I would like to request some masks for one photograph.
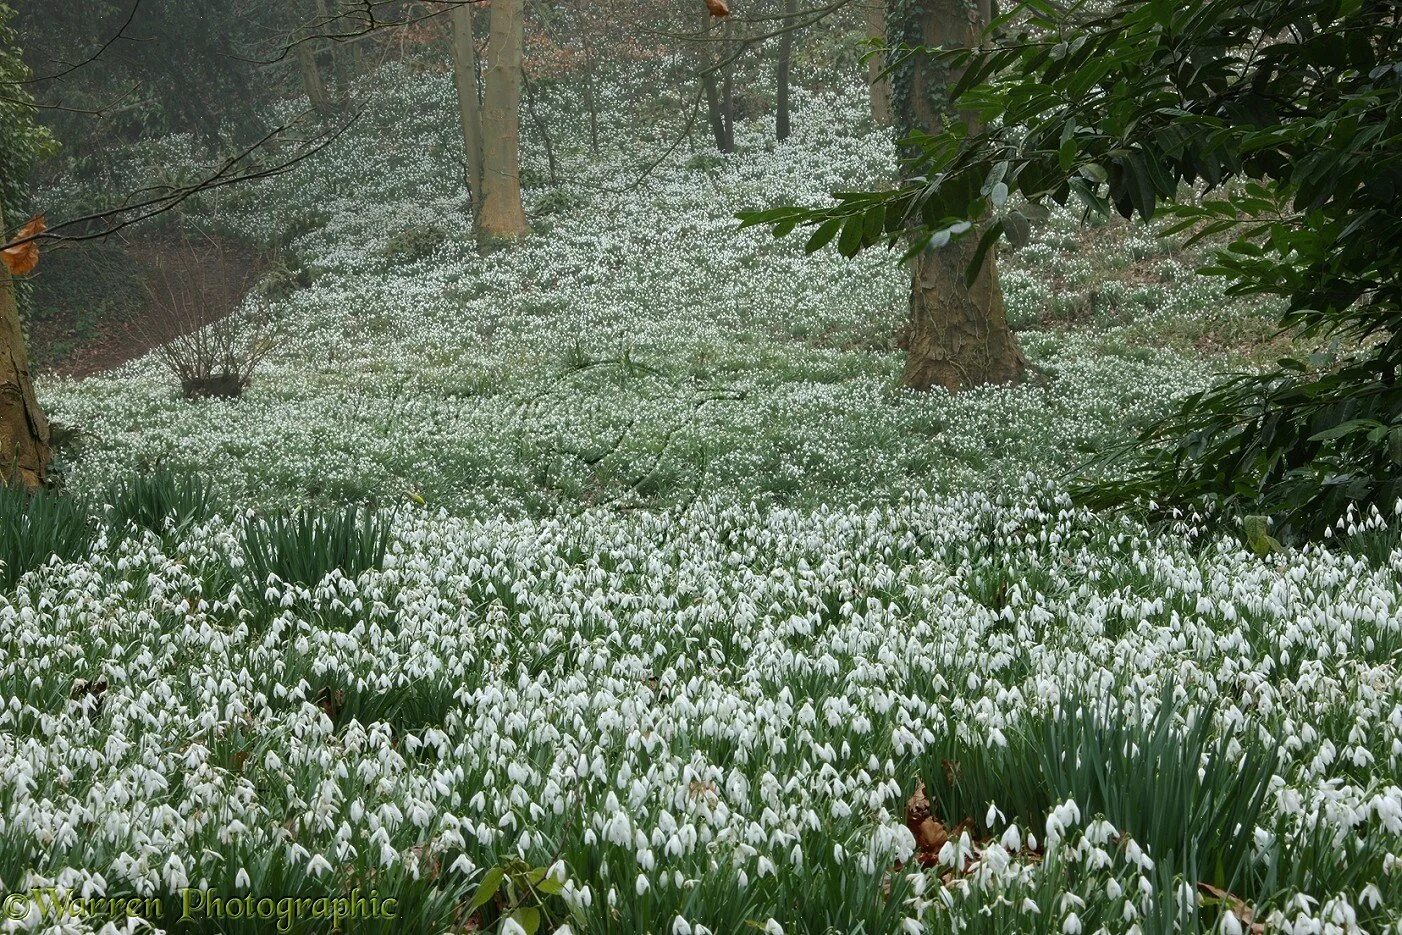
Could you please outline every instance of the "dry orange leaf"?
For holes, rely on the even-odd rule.
[[[719,18],[727,17],[731,12],[725,0],[705,0],[706,6],[711,16]]]
[[[18,276],[26,275],[34,269],[39,259],[39,249],[37,240],[28,240],[27,242],[14,246],[6,247],[0,252],[11,275]],[[18,232],[15,239],[20,240],[32,237],[46,230],[44,215],[35,215]]]
[[[1198,889],[1215,903],[1226,906],[1242,925],[1245,930],[1253,935],[1260,935],[1266,930],[1262,923],[1254,921],[1254,910],[1238,897],[1226,891],[1205,882],[1198,882]]]

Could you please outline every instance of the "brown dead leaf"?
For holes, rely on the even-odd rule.
[[[1205,882],[1198,882],[1199,893],[1205,894],[1212,901],[1227,907],[1242,925],[1245,930],[1253,935],[1258,935],[1265,932],[1265,926],[1261,923],[1254,921],[1254,910],[1238,897],[1226,891]],[[1202,900],[1205,904],[1208,900]]]
[[[18,276],[26,275],[34,269],[39,259],[39,249],[37,240],[29,240],[25,243],[4,248],[0,252],[3,256],[3,260],[11,275]],[[23,240],[43,232],[47,228],[43,214],[32,217],[17,233],[14,240]]]
[[[712,17],[721,18],[726,17],[730,14],[730,10],[725,0],[705,0],[706,7]]]
[[[907,801],[905,819],[908,828],[916,840],[916,851],[915,858],[921,865],[929,866],[937,863],[939,852],[949,838],[949,832],[941,822],[933,817],[931,811],[931,804],[926,793],[923,780],[919,780],[914,792]]]

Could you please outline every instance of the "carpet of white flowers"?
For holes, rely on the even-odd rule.
[[[743,127],[741,156],[698,163],[685,151],[639,182],[636,164],[669,142],[667,129],[610,122],[617,148],[592,157],[557,113],[565,187],[531,189],[532,239],[482,257],[472,248],[455,166],[451,89],[443,76],[385,73],[361,125],[307,169],[219,207],[225,224],[291,241],[314,278],[276,304],[287,340],[242,401],[187,403],[151,359],[95,379],[43,382],[44,403],[83,436],[64,464],[70,486],[88,491],[156,462],[209,475],[230,505],[227,515],[164,534],[105,528],[86,560],[43,566],[0,598],[0,890],[54,886],[86,896],[174,895],[191,886],[234,900],[376,891],[399,899],[396,918],[359,920],[349,930],[619,933],[1153,932],[1402,932],[1402,555],[1394,516],[1342,517],[1331,546],[1261,557],[1188,517],[1161,528],[1075,509],[1053,479],[1211,375],[1217,363],[1155,342],[1180,319],[1224,313],[1213,291],[1182,271],[1123,300],[1123,318],[1071,329],[1036,326],[1072,283],[1092,281],[1105,259],[1073,255],[1071,222],[1049,228],[1007,272],[1011,311],[1038,376],[1021,388],[919,397],[893,392],[902,278],[887,258],[802,257],[794,244],[734,229],[733,211],[781,199],[808,200],[890,170],[890,138],[862,122],[860,92],[801,96],[795,139],[775,149],[761,120]],[[240,515],[306,501],[374,500],[393,531],[385,567],[304,587],[246,574]],[[909,803],[920,786],[944,838],[933,847]],[[266,920],[188,920],[192,930],[269,930]],[[64,921],[63,931],[141,928],[91,917]],[[404,256],[405,231],[436,231],[428,250]],[[181,141],[154,141],[150,158],[177,163]],[[0,924],[25,931],[53,923],[34,911]],[[530,148],[525,169],[538,181],[544,156]],[[474,900],[503,871],[514,884]]]

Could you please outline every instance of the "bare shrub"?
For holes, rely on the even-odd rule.
[[[151,301],[147,311],[135,324],[135,330],[177,378],[186,398],[238,398],[250,383],[255,369],[278,344],[268,302],[252,292],[264,265],[258,256],[235,248],[219,238],[195,232],[183,232],[153,252],[148,262]]]

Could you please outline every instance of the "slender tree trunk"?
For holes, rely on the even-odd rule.
[[[726,104],[722,94],[721,83],[717,76],[716,63],[724,57],[725,51],[723,45],[719,56],[713,53],[713,46],[718,44],[710,37],[715,27],[703,4],[697,4],[696,8],[701,18],[701,25],[706,34],[698,45],[698,67],[707,108],[708,121],[717,150],[726,153],[733,151],[733,141],[727,134]]]
[[[325,45],[332,82],[338,94],[344,93],[345,78],[342,74],[339,51],[335,42],[326,40]],[[328,24],[321,28],[321,32],[334,32],[338,29],[332,22],[332,18],[328,7],[327,0],[316,0],[316,6],[319,22]]]
[[[575,3],[575,17],[585,59],[584,72],[584,99],[588,115],[591,153],[597,155],[599,151],[599,134],[598,111],[596,93],[596,72],[593,46],[589,37],[589,28],[586,24],[586,16]]]
[[[7,267],[0,262],[0,480],[7,484],[18,484],[31,489],[44,485],[50,458],[48,423],[34,393],[24,337],[16,303],[13,283]],[[0,231],[4,231],[4,219],[0,215]]]
[[[724,138],[723,152],[733,152],[735,148],[734,137],[734,61],[726,64],[721,93],[721,108]],[[727,56],[731,53],[733,30],[732,20],[726,19],[723,27],[726,40],[722,45],[722,56]]]
[[[535,97],[534,90],[527,75],[523,72],[523,88],[525,105],[535,131],[540,135],[547,157],[549,180],[552,187],[559,185],[557,163],[551,138],[546,124],[539,114],[535,104]]]
[[[714,72],[708,72],[702,75],[703,89],[707,105],[708,118],[717,150],[728,153],[725,125],[718,84]]]
[[[466,180],[474,215],[480,206],[482,186],[482,118],[478,87],[478,67],[473,20],[472,4],[459,4],[453,8],[451,15],[455,83],[458,97],[460,123],[466,155]]]
[[[776,92],[776,139],[782,142],[790,136],[790,105],[789,101],[791,57],[798,10],[797,0],[785,0],[783,28],[778,52]]]
[[[477,217],[477,230],[491,238],[515,239],[527,234],[527,224],[522,201],[519,162],[519,133],[524,31],[523,0],[492,0],[482,125],[483,140],[482,197]]]
[[[885,52],[874,52],[867,61],[867,74],[872,115],[877,125],[886,126],[891,124],[893,118],[889,78],[881,77],[886,65]],[[868,38],[878,40],[883,47],[887,42],[887,0],[867,0],[866,11]]]
[[[966,273],[980,233],[977,229],[948,247],[924,251],[912,261],[912,281],[908,324],[903,343],[908,353],[901,383],[920,391],[938,385],[952,391],[980,385],[1020,382],[1027,364],[1006,321],[1005,306],[997,275],[996,250],[989,251],[972,285],[966,285]],[[947,97],[947,87],[959,77],[922,56],[913,59],[895,90],[903,134],[916,129],[937,134],[948,119],[961,119],[973,130],[977,125],[975,115],[952,113]],[[944,48],[969,47],[978,42],[982,24],[964,0],[914,0],[901,13],[901,40],[910,44]]]

